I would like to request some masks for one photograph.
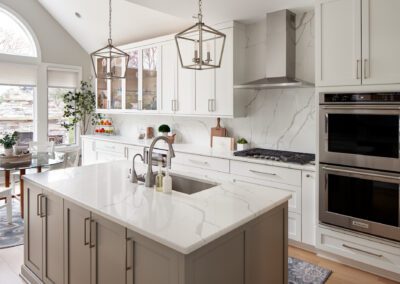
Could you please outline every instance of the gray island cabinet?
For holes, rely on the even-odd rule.
[[[28,283],[113,284],[267,284],[287,283],[287,225],[288,215],[287,200],[282,202],[216,238],[210,241],[204,240],[204,244],[186,253],[153,239],[142,232],[128,227],[114,217],[92,210],[81,200],[74,200],[63,193],[58,194],[55,190],[26,178],[24,193],[27,198],[25,205],[26,214],[25,225],[25,253],[24,264],[21,269],[21,275]],[[176,232],[184,238],[186,231]]]

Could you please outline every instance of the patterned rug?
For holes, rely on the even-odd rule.
[[[332,271],[326,269],[312,264],[295,258],[289,257],[288,262],[288,284],[322,284],[326,282],[330,275],[331,275]]]
[[[24,226],[23,221],[20,216],[20,204],[18,200],[13,200],[13,213],[12,224],[8,224],[6,212],[6,208],[1,208],[0,211],[0,249],[5,248],[22,245],[24,240]],[[4,201],[0,201],[0,204],[4,204]]]

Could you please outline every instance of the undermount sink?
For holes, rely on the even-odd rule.
[[[170,175],[172,179],[172,190],[186,194],[193,194],[213,187],[219,184],[212,182],[185,176],[178,174],[174,173],[170,173]],[[144,176],[138,176],[138,180],[142,182],[144,182]],[[158,175],[155,172],[154,176]]]

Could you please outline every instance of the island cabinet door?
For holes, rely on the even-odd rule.
[[[91,284],[126,284],[126,271],[133,268],[127,267],[127,250],[126,229],[123,227],[113,222],[107,220],[97,215],[92,213],[91,224],[91,238],[90,242],[91,250]]]
[[[91,276],[90,239],[90,211],[81,208],[65,200],[64,201],[64,276],[65,280],[64,283],[73,284],[86,284],[91,283]]]
[[[24,260],[25,264],[38,278],[42,279],[43,251],[43,241],[42,220],[41,216],[40,207],[41,198],[43,195],[42,189],[27,183],[24,190],[25,198],[25,212],[27,213],[25,217],[24,228],[25,239],[24,254]]]
[[[43,214],[42,212],[43,226],[43,282],[47,284],[58,283],[64,283],[63,272],[63,241],[63,199],[53,194],[45,193],[41,203]]]
[[[185,284],[183,273],[183,266],[178,265],[183,262],[183,256],[175,251],[160,244],[144,237],[127,229],[127,284]]]

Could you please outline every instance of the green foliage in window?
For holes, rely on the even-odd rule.
[[[100,115],[96,113],[96,102],[95,93],[93,92],[91,84],[85,81],[81,81],[81,88],[73,92],[71,91],[63,95],[64,107],[64,116],[68,121],[63,123],[63,127],[69,130],[74,129],[79,123],[82,136],[83,135],[86,134],[90,126],[91,125],[95,125],[100,117]]]

